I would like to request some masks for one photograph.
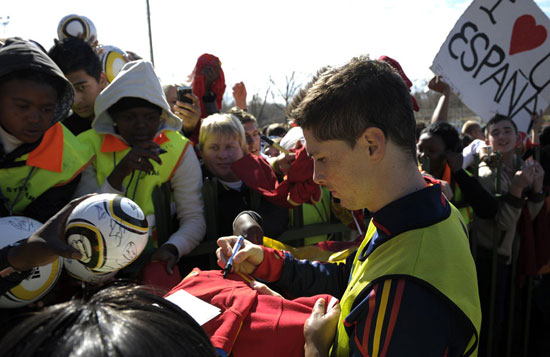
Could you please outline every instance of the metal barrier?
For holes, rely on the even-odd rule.
[[[531,330],[531,315],[533,304],[533,293],[535,278],[531,276],[526,277],[524,286],[519,286],[519,269],[518,265],[521,242],[521,238],[517,234],[513,244],[509,279],[507,283],[508,289],[506,297],[507,305],[504,310],[507,316],[504,316],[505,326],[505,333],[500,336],[495,336],[496,322],[498,315],[496,300],[497,294],[499,259],[498,251],[501,233],[495,225],[493,243],[491,253],[491,267],[489,309],[489,316],[482,316],[488,325],[487,336],[481,336],[480,339],[486,339],[486,350],[479,353],[488,356],[529,356],[529,346]],[[496,168],[495,189],[497,198],[501,199],[501,179],[502,167],[500,163]],[[516,169],[521,169],[521,156],[517,152]],[[472,242],[472,253],[475,259],[477,242]],[[500,345],[504,348],[497,354],[495,348]],[[505,336],[505,342],[495,338]],[[475,238],[475,230],[472,234]]]

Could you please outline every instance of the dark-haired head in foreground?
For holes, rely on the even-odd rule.
[[[88,300],[74,300],[49,307],[23,321],[0,341],[0,355],[5,356],[189,356],[216,356],[210,341],[200,326],[185,312],[175,305],[161,297],[155,295],[142,287],[121,287],[113,286],[98,292]]]

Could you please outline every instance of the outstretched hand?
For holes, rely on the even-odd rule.
[[[286,175],[292,164],[295,160],[297,155],[294,153],[302,147],[302,142],[299,140],[295,143],[294,152],[290,152],[287,154],[281,152],[277,158],[273,160],[272,165],[276,173]]]
[[[233,91],[233,96],[235,101],[235,105],[239,108],[243,110],[247,110],[247,103],[246,101],[247,97],[247,93],[246,88],[243,82],[239,82],[234,85],[232,89]]]
[[[56,260],[59,256],[72,259],[78,259],[82,258],[81,252],[67,244],[64,239],[66,222],[73,209],[81,202],[92,195],[86,195],[70,202],[51,218],[26,240],[9,250],[8,255],[8,261],[11,267],[19,271],[25,271],[37,266],[44,266]]]
[[[438,93],[443,94],[448,94],[450,91],[450,86],[442,80],[441,76],[435,76],[429,81],[428,86],[428,88]]]
[[[275,172],[283,175],[287,175],[286,174],[290,168],[291,164],[295,161],[296,155],[297,154],[291,152],[291,153],[287,154],[283,153],[280,153],[278,157],[274,160],[273,165]]]

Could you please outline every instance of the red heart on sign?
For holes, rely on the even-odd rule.
[[[536,24],[534,17],[526,14],[517,18],[514,24],[511,40],[509,54],[512,55],[521,52],[531,50],[540,46],[546,39],[547,33],[544,27]]]

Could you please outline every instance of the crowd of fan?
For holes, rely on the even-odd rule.
[[[341,71],[336,67],[324,67],[296,96],[287,109],[288,122],[260,128],[255,117],[247,111],[247,92],[242,81],[232,88],[235,106],[226,112],[221,112],[226,83],[220,59],[207,53],[199,57],[188,81],[193,93],[178,98],[179,83],[161,83],[152,64],[134,55],[109,84],[95,48],[83,39],[71,37],[57,42],[47,53],[39,44],[15,38],[7,39],[0,50],[0,180],[1,216],[26,216],[51,225],[62,226],[58,213],[73,199],[92,193],[116,193],[134,200],[143,210],[151,227],[148,244],[140,258],[116,275],[140,285],[152,262],[163,262],[165,269],[147,275],[147,283],[169,291],[183,276],[218,269],[210,263],[214,252],[194,256],[193,251],[209,238],[243,234],[249,242],[274,248],[273,242],[291,227],[296,208],[302,210],[302,225],[339,222],[352,229],[340,245],[326,247],[331,234],[303,238],[301,243],[316,252],[349,250],[353,253],[361,244],[373,213],[363,207],[345,207],[313,172],[320,159],[307,155],[303,129],[293,120],[301,114],[304,99],[316,84]],[[494,248],[497,252],[495,344],[503,334],[512,275],[538,276],[547,270],[550,258],[549,232],[548,166],[550,162],[550,127],[544,127],[542,112],[533,114],[530,133],[520,133],[513,119],[498,114],[486,123],[467,121],[460,132],[446,120],[450,88],[438,76],[431,81],[429,87],[442,95],[430,124],[417,123],[417,168],[430,184],[439,185],[447,200],[459,209],[475,262],[483,318],[488,317]],[[100,290],[88,300],[69,300],[83,294],[82,285],[65,275],[40,305],[53,305],[15,328],[15,322],[3,324],[4,334],[9,333],[0,346],[1,355],[68,354],[77,349],[89,348],[85,355],[132,355],[139,349],[142,355],[221,355],[247,348],[244,342],[225,349],[210,344],[217,332],[204,330],[176,308],[154,294],[137,287],[86,287],[85,291]],[[56,249],[35,246],[1,249],[2,293],[18,284],[32,265],[28,258],[46,254],[74,257],[77,253],[56,242]],[[156,187],[169,186],[171,200],[162,217],[154,204]],[[261,283],[251,288],[285,300],[287,310],[298,304],[278,289],[277,293]],[[381,61],[410,87],[410,82],[396,60],[384,56]],[[123,342],[111,340],[122,323],[136,329]],[[312,300],[298,325],[301,332],[306,319],[316,306]],[[487,326],[483,319],[479,341],[482,355]],[[172,231],[156,230],[156,226],[177,220]],[[84,339],[100,339],[96,346],[85,346]],[[47,253],[25,253],[25,249],[47,249]],[[520,259],[519,273],[511,269],[515,259]],[[303,337],[295,342],[303,354]],[[261,134],[276,144],[267,144],[260,139]],[[53,234],[46,241],[60,239]],[[25,310],[39,310],[37,304]],[[18,272],[11,277],[7,269]],[[148,338],[134,338],[141,333]],[[34,342],[21,346],[27,339]],[[413,97],[412,107],[418,109]]]

